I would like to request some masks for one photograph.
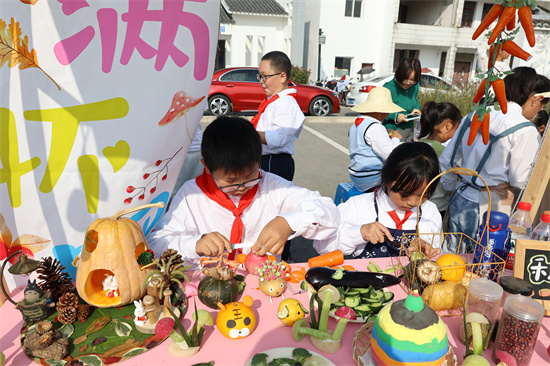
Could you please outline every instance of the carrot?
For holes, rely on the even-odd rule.
[[[493,68],[493,62],[496,57],[500,52],[502,48],[502,46],[499,42],[498,44],[497,51],[495,55],[494,52],[494,45],[491,45],[489,49],[488,60],[488,68],[489,70],[492,66]]]
[[[506,28],[509,31],[513,30],[515,28],[516,22],[516,15],[514,12],[514,14],[509,22],[507,23]]]
[[[241,253],[236,256],[236,261],[241,264],[243,264],[247,256],[246,254],[242,253]]]
[[[313,257],[308,260],[308,264],[310,268],[317,267],[331,266],[343,264],[344,260],[343,252],[340,250],[336,250],[319,256]]]
[[[534,48],[535,42],[535,37],[532,18],[532,12],[530,6],[523,6],[518,10],[518,14],[519,20],[524,30],[527,39],[530,46]]]
[[[507,6],[502,13],[499,20],[496,25],[492,32],[490,38],[489,36],[488,44],[492,44],[497,38],[504,29],[514,15],[516,11],[516,8],[514,7]]]
[[[472,119],[468,141],[468,146],[472,146],[471,145],[474,141],[477,135],[477,133],[481,125],[481,121],[479,120],[479,116],[475,113]]]
[[[522,59],[523,60],[527,61],[533,57],[527,52],[520,47],[514,42],[511,40],[507,40],[503,45],[503,50],[514,56]]]
[[[473,103],[478,103],[485,94],[487,79],[484,79],[481,83],[473,99]]]
[[[481,22],[477,29],[475,31],[472,36],[472,40],[474,40],[478,38],[488,27],[491,24],[501,15],[504,9],[504,7],[503,6],[499,4],[495,4],[489,11],[486,16]]]
[[[487,145],[489,141],[489,124],[490,116],[489,114],[485,114],[481,124],[481,128],[480,128],[483,141],[484,144]]]
[[[507,114],[507,103],[504,80],[500,79],[498,79],[491,82],[491,87],[492,87],[499,104],[501,110],[503,114]]]

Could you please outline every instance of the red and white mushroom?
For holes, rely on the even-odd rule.
[[[172,100],[172,103],[168,111],[158,124],[160,126],[162,126],[173,122],[183,115],[192,108],[199,104],[205,97],[205,95],[198,99],[188,96],[186,92],[182,91],[178,91],[174,96]]]

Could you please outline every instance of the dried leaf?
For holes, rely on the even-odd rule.
[[[108,314],[97,319],[88,326],[86,330],[86,334],[92,334],[100,330],[106,326],[111,320],[111,316],[112,315]]]
[[[38,236],[33,235],[29,234],[22,234],[13,242],[11,246],[15,246],[19,245],[28,249],[35,253],[43,249],[48,246],[51,242],[51,240],[45,239]]]
[[[130,350],[135,348],[138,346],[139,342],[135,342],[135,339],[134,342],[130,343],[125,343],[114,347],[104,352],[104,356],[108,357],[111,356],[118,356],[120,357]]]
[[[63,360],[47,359],[44,361],[51,366],[63,366],[67,364],[67,361]]]
[[[87,366],[102,366],[102,361],[98,356],[94,355],[86,355],[88,356],[83,356],[78,358],[78,360],[85,364]]]
[[[66,324],[59,328],[59,332],[61,333],[64,338],[69,338],[74,332],[74,326],[71,324]]]
[[[129,351],[122,356],[123,359],[127,358],[131,358],[140,354],[147,351],[147,349],[143,348],[136,348]]]
[[[58,84],[39,66],[35,49],[29,50],[28,45],[29,41],[27,36],[21,39],[22,32],[18,21],[17,23],[12,16],[9,26],[6,29],[6,22],[0,19],[0,69],[7,62],[9,68],[12,68],[18,65],[20,70],[31,68],[37,68],[40,70],[61,90]]]
[[[115,327],[115,331],[118,336],[122,337],[129,336],[132,330],[132,326],[130,324],[123,322],[118,322]]]
[[[105,342],[107,341],[107,337],[103,336],[97,338],[92,341],[92,345],[94,345],[94,346]]]
[[[86,334],[83,335],[77,338],[73,341],[73,344],[77,345],[85,341],[86,340],[88,335]]]
[[[84,345],[79,348],[79,352],[82,353],[83,353],[88,349],[89,345],[87,344]]]
[[[9,247],[12,242],[12,235],[8,227],[2,214],[0,212],[0,244],[3,242],[6,247],[9,248]]]

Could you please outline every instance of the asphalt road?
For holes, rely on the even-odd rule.
[[[294,184],[319,192],[323,196],[333,199],[338,185],[343,182],[350,182],[348,170],[349,160],[349,147],[348,132],[357,114],[346,107],[342,107],[341,112],[327,117],[313,117],[307,116],[302,133],[295,143],[295,150],[294,158],[296,166]],[[291,257],[293,262],[306,262],[309,258],[319,254],[312,248],[312,241],[300,237],[292,240],[291,249]],[[249,118],[251,114],[238,114]],[[203,121],[203,128],[207,121],[206,117]]]

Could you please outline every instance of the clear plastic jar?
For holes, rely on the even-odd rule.
[[[531,298],[519,295],[510,295],[506,299],[495,342],[493,353],[493,360],[496,364],[502,361],[508,364],[507,357],[513,357],[517,365],[529,365],[535,346],[541,325],[544,312],[544,307],[539,303]]]
[[[495,326],[497,319],[503,293],[502,287],[498,284],[490,280],[483,278],[474,278],[469,283],[468,291],[465,304],[466,320],[468,320],[474,317],[468,314],[475,313],[481,314],[489,322],[488,326],[482,325],[483,336],[492,332]],[[490,337],[485,337],[484,349],[488,348]],[[461,340],[464,339],[464,335],[463,322],[461,322]],[[476,314],[477,315],[476,320],[483,318]],[[469,338],[471,339],[471,333]]]

